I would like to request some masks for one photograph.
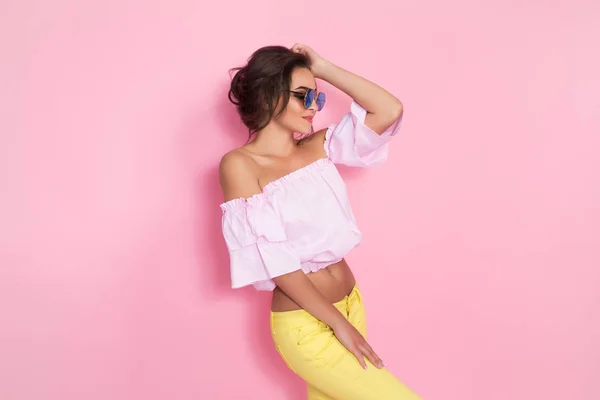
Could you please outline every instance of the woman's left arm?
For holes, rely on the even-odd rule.
[[[315,77],[326,81],[337,88],[343,91],[364,108],[367,112],[365,119],[365,124],[374,131],[379,134],[383,133],[389,126],[402,117],[403,111],[403,105],[400,100],[378,85],[358,75],[344,69],[321,57],[313,50],[309,47],[301,44],[297,44],[291,49],[293,51],[305,54],[309,59],[311,63],[311,69]]]

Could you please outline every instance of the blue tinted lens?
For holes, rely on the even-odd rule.
[[[323,109],[326,101],[326,97],[325,93],[322,92],[317,95],[316,103],[317,105],[317,110],[320,111]]]
[[[309,89],[306,94],[304,101],[305,108],[309,108],[312,104],[314,100],[315,91],[313,89]]]

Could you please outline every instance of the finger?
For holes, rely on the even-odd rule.
[[[384,366],[382,361],[372,349],[368,343],[364,342],[361,348],[363,352],[363,353],[375,367],[382,368]]]
[[[293,51],[300,53],[305,54],[307,50],[306,49],[302,44],[298,43],[296,43],[293,48]]]
[[[366,346],[362,345],[360,348],[362,353],[374,366],[379,367],[379,364],[376,357],[375,357],[374,353],[369,350]]]
[[[364,359],[364,357],[361,351],[357,349],[358,350],[353,350],[352,352],[357,359],[361,366],[366,370],[368,369],[367,365]]]
[[[376,358],[381,368],[385,367],[385,363],[383,361],[378,355],[366,341],[365,343],[368,348]]]

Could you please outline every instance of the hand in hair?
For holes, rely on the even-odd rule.
[[[327,62],[326,60],[310,47],[304,44],[296,43],[291,49],[292,52],[298,53],[302,54],[308,58],[310,63],[310,68],[313,74],[317,78],[321,78],[320,71]]]

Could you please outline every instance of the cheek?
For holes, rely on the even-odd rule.
[[[290,100],[287,106],[285,111],[282,116],[282,121],[291,122],[300,118],[301,118],[305,110],[303,106],[297,101]]]
[[[287,111],[292,115],[301,116],[302,114],[305,110],[304,106],[302,105],[300,101],[294,98],[291,98],[287,106],[286,112]]]

